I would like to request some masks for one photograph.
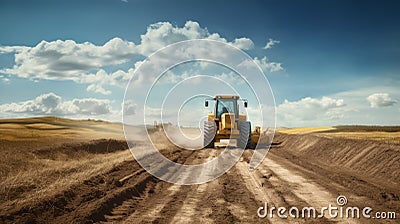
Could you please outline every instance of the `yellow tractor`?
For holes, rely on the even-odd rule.
[[[237,96],[227,95],[218,95],[213,98],[205,101],[205,106],[209,107],[209,100],[215,101],[214,107],[214,111],[208,115],[208,119],[204,123],[203,136],[204,134],[204,147],[209,148],[214,148],[216,142],[220,142],[221,139],[236,139],[237,147],[244,149],[247,148],[255,148],[259,144],[269,144],[269,139],[266,133],[268,131],[261,132],[261,127],[257,126],[253,132],[251,132],[251,125],[250,121],[247,121],[247,115],[239,113],[239,101],[244,102],[244,107],[247,108],[248,101]]]

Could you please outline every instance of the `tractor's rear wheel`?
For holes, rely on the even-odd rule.
[[[237,145],[238,147],[243,149],[248,148],[250,148],[251,144],[251,124],[248,120],[247,122],[240,122],[238,128],[240,132],[240,136],[238,140]]]
[[[212,122],[206,121],[204,123],[204,127],[203,131],[204,139],[203,144],[204,148],[214,148],[215,144],[216,125],[215,122]]]

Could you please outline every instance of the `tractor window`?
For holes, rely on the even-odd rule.
[[[217,103],[217,117],[220,118],[223,113],[235,113],[236,104],[236,100],[228,99],[219,99]]]

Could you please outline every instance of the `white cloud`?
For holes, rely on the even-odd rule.
[[[0,112],[11,113],[17,113],[41,115],[102,115],[111,113],[112,111],[109,100],[91,98],[75,99],[68,101],[62,101],[61,97],[51,92],[39,96],[34,99],[16,103],[4,104],[0,105]]]
[[[132,76],[133,76],[134,69],[130,68],[127,72],[121,70],[117,70],[117,71],[109,74],[101,68],[96,74],[90,74],[82,77],[78,82],[81,83],[86,83],[91,84],[87,87],[87,91],[91,91],[107,95],[111,94],[111,91],[104,88],[104,85],[124,87]]]
[[[394,105],[397,101],[392,99],[389,95],[388,93],[375,93],[368,96],[367,99],[370,103],[370,106],[373,108],[377,108],[386,107]]]
[[[159,49],[170,44],[175,43],[181,41],[195,39],[206,39],[215,40],[231,44],[241,49],[246,50],[250,49],[255,46],[252,41],[248,38],[243,37],[235,39],[233,42],[229,42],[224,38],[223,38],[217,33],[210,33],[207,28],[202,28],[198,22],[191,21],[187,21],[183,27],[179,27],[175,26],[168,22],[160,22],[149,25],[145,34],[141,35],[141,42],[138,48],[142,55],[146,55],[147,56]]]
[[[10,84],[11,83],[10,79],[1,75],[0,74],[0,78],[2,82],[6,84]]]
[[[254,60],[260,67],[263,71],[274,72],[280,71],[283,70],[282,63],[271,62],[270,63],[266,57],[263,57],[261,60],[256,57],[255,56]]]
[[[92,83],[94,84],[90,84],[86,89],[88,91],[90,91],[100,93],[104,95],[110,95],[111,93],[111,91],[110,90],[106,90],[102,85],[97,83]]]
[[[195,74],[189,74],[189,72],[184,70],[182,74],[177,74],[170,70],[162,75],[158,81],[161,84],[175,84],[184,80],[188,78],[197,75]]]
[[[137,104],[135,103],[131,100],[127,100],[121,105],[123,109],[123,112],[124,116],[127,115],[135,115],[136,113],[137,108]]]
[[[244,38],[244,37],[242,38],[238,38],[233,41],[232,45],[239,48],[243,50],[249,50],[253,48],[254,48],[254,44],[252,40],[248,38]]]
[[[144,116],[146,120],[150,120],[150,122],[154,120],[161,120],[161,113],[164,117],[167,114],[165,110],[164,111],[160,108],[162,107],[153,107],[146,105],[144,111],[141,112],[146,115]],[[149,121],[146,122],[149,123]]]
[[[9,53],[22,52],[22,51],[30,49],[30,47],[22,46],[0,46],[0,54],[5,54]]]
[[[285,126],[294,126],[315,125],[315,123],[322,123],[340,118],[342,117],[343,107],[345,107],[344,99],[335,99],[328,97],[323,97],[320,99],[307,97],[297,101],[293,101],[293,102],[286,100],[281,104],[277,107],[278,125]]]
[[[346,103],[346,107],[340,108],[336,110],[339,111],[340,115],[339,119],[327,124],[332,125],[345,124],[352,125],[399,125],[398,112],[397,107],[393,106],[388,106],[383,109],[378,110],[371,107],[371,103],[367,101],[367,97],[376,93],[389,93],[389,98],[394,101],[399,101],[396,99],[400,99],[400,90],[396,84],[396,80],[394,80],[392,85],[379,85],[380,79],[373,82],[370,80],[368,81],[376,84],[372,86],[368,86],[356,89],[349,90],[337,93],[327,96],[333,98],[343,99]],[[318,120],[314,121],[314,125],[318,125]]]
[[[265,45],[263,49],[268,49],[272,48],[275,44],[279,44],[281,42],[277,40],[274,40],[270,38],[266,45]]]
[[[238,85],[246,83],[245,82],[245,80],[239,75],[233,72],[228,72],[230,73],[225,73],[219,74],[215,76],[217,78],[224,81],[225,82],[230,84],[234,84]]]
[[[151,25],[147,27],[147,32],[141,36],[140,52],[144,55],[148,55],[163,47],[168,45],[174,43],[185,40],[192,39],[202,39],[210,36],[208,30],[200,27],[200,26],[197,22],[189,21],[181,28],[174,26],[168,22],[159,22]]]
[[[194,84],[199,85],[202,83],[204,85],[198,88],[204,88],[208,86],[209,86],[209,82],[211,78],[215,78],[220,80],[231,85],[233,84],[238,85],[244,84],[245,80],[239,75],[238,74],[231,71],[227,72],[223,72],[215,74],[208,74],[207,72],[197,71],[190,71],[192,72],[184,71],[183,73],[179,74],[175,73],[170,70],[170,71],[167,72],[157,81],[161,84],[176,84],[192,77],[197,77],[199,78],[190,80],[190,82],[194,82]],[[216,83],[213,84],[216,85]]]
[[[3,78],[2,81],[6,84],[10,84],[10,82],[11,82],[9,78]]]
[[[107,114],[111,112],[110,100],[104,100],[92,98],[85,98],[83,99],[74,99],[71,101],[66,101],[67,103],[72,101],[72,105],[76,106],[77,110],[74,111],[74,113],[82,114],[87,115],[98,115]]]
[[[68,80],[80,83],[88,83],[87,90],[107,95],[112,93],[104,86],[125,86],[127,82],[132,75],[135,68],[137,68],[141,61],[132,62],[136,65],[127,71],[117,71],[108,73],[104,72],[107,66],[114,66],[134,60],[138,56],[147,56],[159,49],[170,44],[185,40],[196,39],[205,39],[216,40],[231,44],[241,49],[246,50],[253,48],[255,44],[247,37],[236,38],[231,43],[217,33],[210,33],[207,28],[201,27],[199,23],[192,21],[187,21],[183,27],[175,26],[168,22],[159,22],[148,26],[146,33],[140,36],[141,40],[139,44],[124,40],[117,37],[110,40],[103,45],[96,45],[89,42],[81,43],[77,43],[71,40],[42,41],[34,47],[20,46],[0,46],[0,54],[13,53],[15,54],[14,66],[10,68],[4,68],[0,69],[0,73],[31,79],[62,80]],[[271,69],[275,71],[278,65],[271,65]],[[138,77],[138,79],[143,79],[146,77]]]
[[[76,81],[91,71],[110,65],[117,65],[129,61],[135,55],[136,47],[132,42],[124,41],[119,38],[113,38],[102,46],[97,46],[89,42],[81,43],[77,43],[72,40],[68,40],[64,41],[60,40],[50,42],[44,41],[31,48],[23,48],[22,51],[20,46],[16,47],[15,61],[15,65],[11,68],[1,70],[1,72],[25,78],[33,78],[53,80],[71,80]],[[0,47],[1,49],[6,47]]]

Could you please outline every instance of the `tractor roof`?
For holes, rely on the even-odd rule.
[[[213,98],[216,99],[239,99],[240,97],[239,96],[229,95],[217,95]]]

